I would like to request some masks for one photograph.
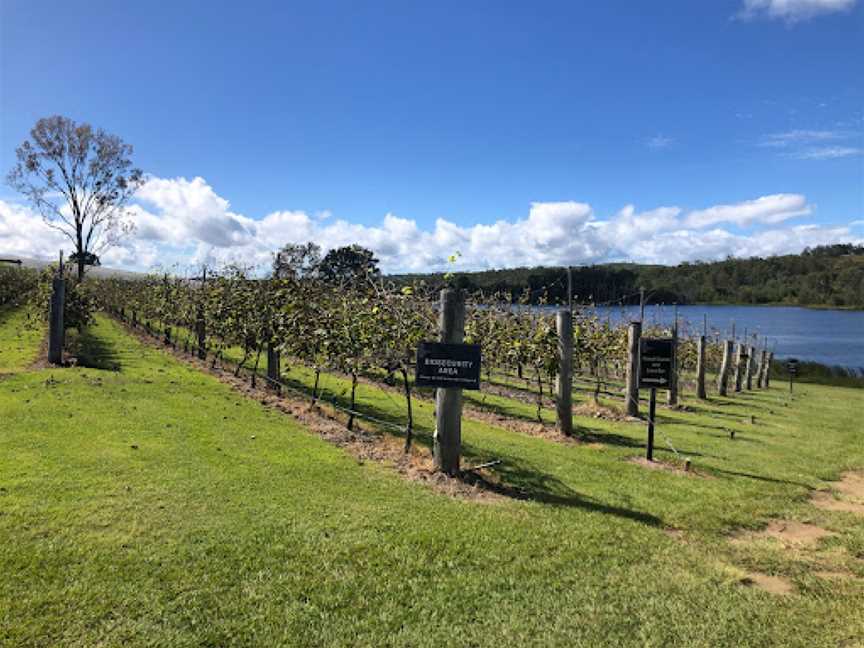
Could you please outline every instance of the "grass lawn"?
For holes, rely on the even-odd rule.
[[[27,326],[27,315],[25,309],[19,308],[6,307],[0,309],[0,376],[23,370],[35,361],[38,350],[38,346],[44,334],[44,330]]]
[[[283,415],[136,339],[105,317],[80,338],[86,368],[27,370],[40,336],[18,337],[14,312],[0,317],[0,345],[18,339],[17,354],[1,355],[0,416],[0,645],[163,645],[170,646],[279,645],[460,646],[551,645],[574,646],[852,646],[864,643],[864,519],[850,512],[820,510],[809,502],[810,494],[847,470],[864,468],[864,390],[806,385],[791,402],[781,386],[703,405],[685,398],[692,411],[659,410],[658,458],[672,458],[667,442],[693,461],[701,477],[645,468],[626,460],[644,453],[642,424],[579,418],[576,422],[604,442],[599,445],[562,444],[467,418],[462,426],[466,454],[471,461],[500,457],[500,478],[529,495],[529,501],[505,499],[482,503],[451,498],[401,477],[387,466],[358,461]],[[788,544],[772,539],[730,542],[730,534],[742,528],[758,530],[775,518],[811,523],[833,533],[811,544]],[[383,420],[403,421],[404,405],[397,393],[361,383],[358,406]],[[741,582],[750,573],[786,578],[795,591],[779,595]],[[516,418],[533,419],[534,405],[492,396],[487,403]],[[416,404],[419,443],[428,445],[433,423],[432,403]],[[310,371],[292,366],[285,376],[299,388],[309,389]],[[328,395],[344,400],[347,383],[337,376],[325,377]]]

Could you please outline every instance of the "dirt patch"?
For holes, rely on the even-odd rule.
[[[847,472],[842,477],[840,481],[833,484],[833,488],[837,491],[837,498],[831,491],[817,491],[811,497],[811,504],[823,510],[848,512],[864,516],[864,473],[858,472]]]
[[[586,402],[574,407],[572,412],[576,415],[585,417],[605,420],[619,422],[635,420],[641,421],[641,419],[635,419],[618,410],[591,402]]]
[[[683,541],[684,537],[684,532],[680,529],[672,527],[666,527],[662,529],[664,534],[671,538],[676,540]]]
[[[547,439],[563,443],[579,443],[578,438],[565,436],[559,432],[554,424],[510,418],[478,407],[465,404],[463,408],[463,415],[469,418],[511,431]]]
[[[490,394],[507,398],[537,407],[538,395],[532,392],[528,392],[515,387],[509,387],[498,384],[492,384],[487,381],[482,384],[483,391]],[[554,408],[555,404],[554,399],[550,399],[549,396],[544,394],[541,401],[543,407],[547,407]]]
[[[864,503],[864,472],[849,472],[844,474],[842,478],[835,486],[838,491],[845,496],[853,500]]]
[[[780,542],[785,547],[800,547],[814,545],[823,538],[837,535],[821,527],[792,520],[772,520],[764,530],[757,532],[749,532],[735,536],[731,541],[737,544],[746,543],[760,539],[772,539]]]
[[[35,359],[27,368],[32,371],[55,367],[55,365],[50,364],[47,359],[48,355],[49,338],[46,332],[41,342]]]
[[[629,457],[627,461],[647,469],[667,471],[690,477],[708,477],[708,475],[695,469],[691,464],[690,470],[685,470],[684,465],[656,460],[652,461],[648,461],[646,457]]]
[[[814,493],[810,500],[811,504],[820,509],[830,511],[837,511],[854,513],[859,515],[864,516],[864,503],[852,502],[835,498],[831,492],[825,491],[819,491]]]
[[[750,572],[745,577],[740,580],[740,584],[750,587],[756,587],[764,591],[777,595],[790,595],[795,592],[795,588],[793,584],[789,579],[779,576],[773,576],[757,572]]]

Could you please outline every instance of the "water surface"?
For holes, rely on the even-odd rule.
[[[757,334],[761,347],[767,335],[769,350],[773,350],[778,357],[789,357],[864,370],[864,311],[823,310],[792,307],[694,305],[677,307],[681,328],[698,335],[703,330],[703,320],[707,318],[708,334],[730,337],[734,323],[736,338],[741,339],[746,332],[750,340],[753,333]],[[597,307],[598,313],[614,322],[638,320],[639,306]],[[674,306],[646,306],[646,326],[653,323],[670,324],[674,317]]]

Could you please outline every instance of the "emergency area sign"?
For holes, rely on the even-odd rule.
[[[480,390],[480,372],[481,362],[480,345],[472,344],[452,344],[425,342],[421,342],[418,348],[416,365],[415,384],[420,387],[458,388],[473,390]]]

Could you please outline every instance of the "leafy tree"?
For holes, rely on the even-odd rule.
[[[29,137],[16,150],[17,163],[7,176],[8,183],[27,198],[49,226],[59,231],[72,242],[76,259],[78,280],[83,279],[85,267],[98,251],[116,243],[118,237],[130,231],[133,224],[124,218],[124,206],[144,180],[142,171],[131,166],[132,147],[116,136],[60,115],[38,120]]]
[[[319,267],[319,274],[326,282],[344,285],[358,285],[369,277],[376,277],[380,275],[378,267],[378,260],[372,251],[357,244],[330,250],[321,261]]]
[[[283,246],[280,251],[275,254],[273,262],[272,274],[275,279],[300,279],[315,276],[321,263],[321,248],[313,242],[302,244],[288,243]]]
[[[98,256],[91,252],[86,252],[82,255],[80,255],[76,252],[69,256],[68,262],[73,265],[77,265],[79,256],[83,256],[85,266],[101,266],[101,262]]]

